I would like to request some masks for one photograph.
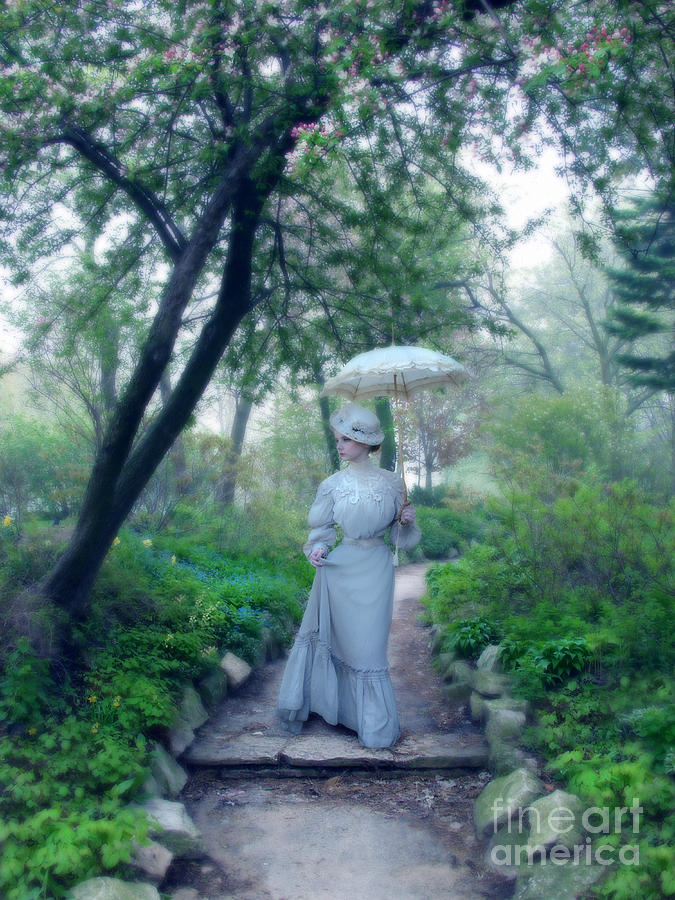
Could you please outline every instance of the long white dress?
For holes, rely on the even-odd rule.
[[[363,747],[388,747],[395,743],[401,733],[387,658],[387,645],[392,616],[394,581],[393,556],[383,537],[389,528],[391,541],[404,550],[417,545],[421,535],[416,524],[402,526],[395,520],[403,502],[403,489],[400,477],[365,460],[336,473],[322,482],[308,516],[311,531],[304,549],[307,556],[319,544],[328,549],[336,542],[336,524],[342,532],[342,542],[326,556],[323,567],[318,567],[300,629],[286,665],[279,696],[278,714],[287,729],[298,734],[311,711],[320,714],[328,724],[341,723],[356,732]]]

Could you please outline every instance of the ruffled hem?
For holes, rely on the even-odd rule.
[[[363,747],[382,748],[392,746],[401,735],[393,688],[388,669],[357,670],[332,654],[329,647],[320,640],[317,632],[308,636],[299,636],[290,652],[281,686],[277,711],[283,726],[292,733],[298,734],[311,712],[318,713],[329,725],[342,724],[356,732]]]

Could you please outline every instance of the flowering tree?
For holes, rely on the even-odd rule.
[[[395,198],[385,193],[382,171],[390,171],[416,191],[424,179],[434,178],[449,205],[467,204],[465,184],[447,178],[470,117],[466,91],[474,71],[505,85],[514,60],[489,15],[473,15],[483,5],[469,1],[461,10],[446,3],[381,2],[374,0],[317,5],[291,0],[185,0],[179,3],[87,0],[59,5],[36,0],[14,0],[1,11],[0,154],[4,262],[14,270],[18,283],[34,277],[35,267],[94,240],[107,267],[106,288],[110,298],[142,269],[157,284],[156,298],[147,311],[146,332],[106,424],[71,543],[42,586],[45,595],[75,618],[86,615],[91,584],[117,531],[153,471],[184,426],[239,325],[270,288],[284,281],[287,244],[314,239],[311,230],[339,226],[349,232],[348,215],[391,216]],[[362,203],[341,210],[335,200],[330,222],[318,214],[329,196],[331,155],[338,151],[346,161],[344,169]],[[160,409],[146,423],[144,415],[180,342],[187,322],[199,320],[179,376]],[[80,313],[93,319],[106,300],[101,294]]]
[[[351,0],[323,5],[293,0],[80,0],[62,5],[40,0],[11,0],[0,11],[0,205],[2,258],[20,283],[36,278],[36,267],[94,245],[101,287],[76,313],[64,307],[59,314],[72,323],[93,320],[123,294],[129,303],[118,306],[120,320],[138,319],[144,331],[105,422],[79,519],[69,546],[42,586],[44,594],[75,618],[86,615],[91,584],[110,545],[148,478],[182,429],[238,329],[265,305],[281,333],[290,334],[299,295],[313,308],[308,321],[335,336],[345,301],[363,327],[379,313],[386,266],[375,269],[366,242],[351,239],[382,222],[443,233],[448,208],[464,219],[476,219],[475,184],[457,162],[464,147],[489,158],[509,143],[516,155],[539,115],[574,145],[576,169],[598,181],[613,177],[614,155],[598,153],[588,164],[589,149],[625,101],[609,89],[618,79],[637,100],[647,82],[632,48],[637,45],[655,67],[665,39],[654,34],[662,4],[648,0],[651,44],[637,41],[636,13],[622,0],[566,9],[548,0],[464,0]],[[663,114],[640,110],[640,132],[622,111],[620,137],[636,159]],[[385,311],[413,325],[422,310],[416,294],[398,290]],[[180,372],[151,417],[146,415],[171,362]],[[595,24],[601,26],[591,62],[582,44]],[[155,288],[135,301],[129,285],[140,277]],[[353,260],[329,255],[337,235]],[[656,149],[648,159],[657,177],[663,174]],[[368,302],[353,302],[366,283],[370,285]],[[421,282],[426,272],[410,263]],[[666,85],[660,110],[670,102]]]

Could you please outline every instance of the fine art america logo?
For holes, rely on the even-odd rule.
[[[639,834],[641,807],[637,798],[633,798],[631,807],[589,807],[580,813],[564,806],[555,807],[543,816],[536,807],[521,808],[515,811],[505,808],[502,798],[498,798],[492,803],[493,827],[497,840],[490,849],[490,859],[495,866],[544,865],[550,862],[554,865],[578,864],[610,866],[618,862],[624,865],[639,865],[639,847],[637,843],[618,846],[608,841],[603,843],[599,835],[621,834],[631,827],[634,835]],[[556,843],[536,843],[536,836],[546,834],[555,836]],[[586,834],[583,838],[579,825]],[[522,844],[517,840],[522,835]]]

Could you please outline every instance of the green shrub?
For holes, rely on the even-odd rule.
[[[499,641],[499,632],[483,615],[469,619],[461,619],[451,623],[450,630],[445,642],[446,649],[455,650],[464,658],[477,658],[487,645]]]
[[[63,897],[74,883],[103,872],[124,875],[133,840],[143,841],[148,828],[142,816],[129,810],[128,803],[138,797],[147,776],[147,742],[164,735],[174,718],[182,686],[210,670],[228,648],[254,662],[260,653],[262,629],[271,627],[282,640],[289,640],[311,580],[311,568],[304,559],[228,557],[196,537],[152,536],[123,529],[110,551],[92,595],[92,611],[77,633],[87,665],[68,671],[60,663],[53,673],[25,641],[6,642],[0,654],[3,676],[0,682],[0,838],[0,895],[8,900]],[[15,528],[0,524],[0,577],[6,609],[48,568],[58,549],[37,536],[20,540]]]
[[[419,506],[417,510],[417,516],[422,535],[420,545],[425,556],[429,559],[441,559],[448,556],[451,552],[460,550],[472,539],[480,533],[481,525],[477,517],[468,513],[463,514],[447,508],[442,509]]]
[[[147,750],[144,736],[125,733],[119,721],[98,721],[94,716],[94,707],[58,717],[46,715],[40,703],[19,733],[0,737],[0,782],[4,787],[0,795],[0,841],[2,848],[0,867],[0,894],[8,900],[25,900],[30,897],[62,897],[73,882],[113,869],[130,859],[132,840],[144,841],[148,833],[144,815],[127,807],[147,778]],[[26,706],[18,701],[17,712],[23,714]]]

